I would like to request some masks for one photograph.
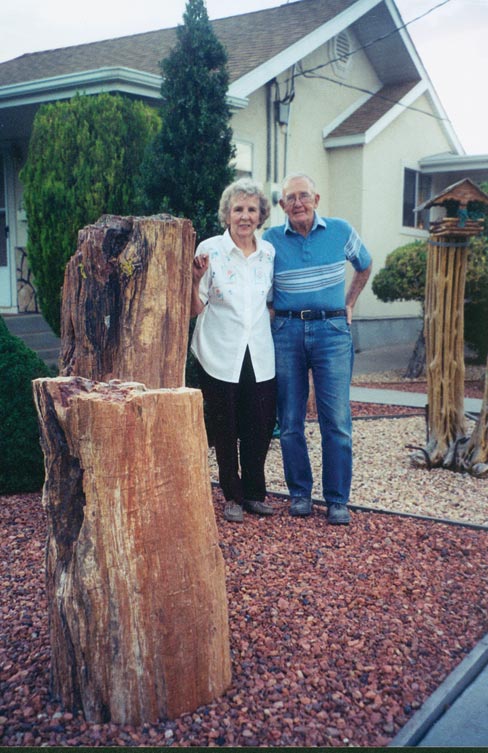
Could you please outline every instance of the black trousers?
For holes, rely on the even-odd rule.
[[[206,404],[210,433],[214,441],[219,472],[219,482],[226,500],[234,500],[241,505],[244,499],[264,501],[266,494],[266,488],[264,468],[266,457],[276,420],[276,382],[274,378],[263,382],[256,382],[253,365],[247,348],[238,384],[212,378],[198,363],[198,369],[200,384]]]

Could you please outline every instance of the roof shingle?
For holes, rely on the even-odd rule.
[[[354,4],[357,0],[300,0],[295,2],[264,10],[212,21],[212,26],[228,52],[228,67],[231,83],[268,60]],[[170,28],[69,47],[27,54],[0,64],[0,87],[107,67],[124,67],[160,75],[159,61],[167,55],[176,41],[176,29]]]

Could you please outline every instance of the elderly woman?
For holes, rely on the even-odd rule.
[[[274,247],[255,234],[269,215],[269,203],[258,184],[249,179],[241,179],[228,186],[222,194],[218,216],[226,232],[199,243],[194,260],[191,314],[198,316],[190,348],[196,357],[201,386],[214,436],[220,483],[225,499],[224,517],[227,521],[242,522],[244,510],[260,515],[271,515],[274,509],[265,502],[266,492],[264,465],[275,422],[275,371],[274,352],[267,299],[272,286]]]

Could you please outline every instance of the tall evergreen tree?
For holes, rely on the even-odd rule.
[[[29,227],[27,254],[33,273],[42,313],[55,332],[60,333],[60,299],[66,263],[76,249],[78,230],[107,213],[130,214],[136,210],[135,178],[139,173],[145,150],[160,126],[157,112],[140,102],[135,102],[119,95],[101,94],[88,96],[77,96],[72,100],[42,106],[35,117],[27,161],[20,176],[24,184],[24,197]]]
[[[141,181],[144,211],[149,213],[163,211],[192,219],[199,240],[219,232],[217,213],[219,199],[223,189],[233,178],[233,169],[229,166],[233,153],[230,113],[226,97],[229,82],[226,51],[216,36],[209,21],[204,0],[188,0],[183,18],[184,24],[177,28],[177,43],[167,58],[161,62],[162,80],[162,126],[143,168]]]

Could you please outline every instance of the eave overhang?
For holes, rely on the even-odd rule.
[[[465,171],[469,172],[476,171],[488,171],[488,154],[474,155],[443,153],[422,158],[419,162],[419,167],[422,173],[448,173]]]
[[[77,94],[95,94],[105,92],[118,92],[156,101],[161,98],[161,76],[130,68],[117,66],[79,72],[0,87],[0,109],[10,107],[44,103],[71,98]],[[228,93],[227,101],[232,110],[242,109],[247,106],[248,100]]]
[[[284,50],[232,83],[229,88],[229,95],[241,98],[246,98],[302,59],[360,19],[364,14],[384,0],[359,0],[356,3]]]
[[[160,97],[161,77],[153,74],[123,67],[106,67],[88,71],[84,71],[0,87],[0,108],[31,104],[37,104],[62,99],[70,98],[79,93],[93,94],[110,91],[117,91],[155,100]]]

